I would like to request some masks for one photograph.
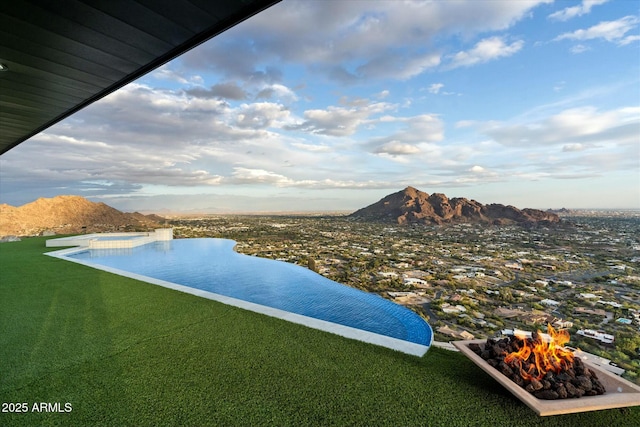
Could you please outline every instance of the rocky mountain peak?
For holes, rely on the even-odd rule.
[[[17,207],[4,204],[0,206],[0,236],[15,235],[36,235],[46,232],[61,234],[69,234],[86,232],[128,230],[146,230],[160,227],[164,219],[156,216],[147,216],[136,213],[124,213],[103,203],[92,202],[80,196],[70,195],[63,195],[50,198],[40,198],[33,202]]]
[[[349,216],[358,219],[391,222],[399,224],[421,223],[427,224],[470,223],[500,224],[525,224],[529,225],[539,223],[549,224],[560,222],[559,217],[555,214],[534,209],[525,209],[521,210],[512,206],[505,206],[501,204],[484,205],[474,200],[469,200],[465,198],[457,198],[449,199],[445,194],[439,193],[428,194],[408,185],[403,191],[388,195],[378,202],[354,212]]]

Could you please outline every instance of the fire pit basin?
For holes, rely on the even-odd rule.
[[[454,341],[453,345],[457,348],[474,363],[496,380],[515,396],[528,406],[540,416],[546,416],[634,406],[640,406],[640,387],[616,375],[591,364],[584,362],[597,376],[606,389],[604,394],[596,396],[584,396],[580,398],[573,398],[553,400],[543,400],[537,398],[522,388],[489,364],[469,348],[469,344],[478,344],[482,349],[487,340],[478,340]]]

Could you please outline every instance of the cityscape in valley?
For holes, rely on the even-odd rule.
[[[236,252],[301,265],[337,282],[383,296],[416,312],[432,325],[436,341],[444,342],[495,337],[506,330],[546,330],[547,326],[570,331],[570,345],[609,370],[640,384],[640,210],[579,210],[539,211],[500,205],[485,205],[462,198],[449,200],[444,194],[430,194],[408,187],[349,215],[328,214],[220,215],[215,214],[160,216],[122,213],[102,203],[95,203],[74,195],[41,199],[21,207],[1,206],[5,241],[20,238],[6,235],[8,229],[20,236],[66,234],[106,231],[138,231],[170,226],[176,238],[225,238],[237,241]]]
[[[209,215],[170,218],[176,238],[213,237],[234,239],[237,243],[236,250],[241,253],[299,264],[335,281],[384,296],[419,313],[432,325],[437,342],[492,337],[507,329],[546,330],[548,323],[556,329],[568,329],[571,334],[570,346],[603,358],[600,362],[608,365],[610,370],[638,383],[640,376],[640,211],[587,211],[562,212],[560,224],[523,227],[519,225],[496,226],[470,223],[443,225],[401,225],[378,221],[363,221],[351,216],[313,216]]]

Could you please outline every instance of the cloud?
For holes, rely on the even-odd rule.
[[[389,188],[389,181],[380,177],[380,159],[356,142],[343,138],[379,125],[381,134],[389,134],[398,141],[378,140],[384,151],[396,155],[405,155],[424,150],[422,143],[441,139],[444,125],[437,116],[394,117],[390,115],[398,105],[360,98],[343,98],[338,105],[322,109],[307,110],[302,117],[296,116],[284,105],[272,102],[257,102],[234,105],[216,97],[200,97],[181,89],[159,90],[137,83],[126,87],[53,127],[2,159],[2,172],[12,174],[12,188],[19,188],[33,181],[46,182],[48,187],[69,188],[64,193],[82,192],[87,195],[142,194],[148,189],[175,188],[188,192],[207,187],[250,186],[256,185],[284,188]],[[293,128],[306,133],[301,137],[287,130]],[[42,159],[43,167],[36,168],[33,158]],[[5,159],[16,168],[5,168]]]
[[[351,180],[337,180],[328,178],[324,179],[302,179],[296,180],[275,172],[259,169],[241,168],[235,168],[232,176],[229,180],[229,184],[240,185],[254,185],[269,184],[277,187],[288,188],[327,189],[361,189],[384,188],[395,188],[394,184],[385,181],[363,180],[365,181]]]
[[[282,123],[275,126],[279,127],[284,126],[285,123],[289,122],[290,115],[290,111],[280,104],[261,102],[260,103],[242,104],[237,110],[235,125],[239,128],[260,129],[265,129],[272,126],[277,122]]]
[[[264,85],[260,92],[256,95],[256,99],[275,99],[279,101],[291,103],[297,101],[298,97],[294,91],[283,85],[275,83],[275,84]]]
[[[460,120],[455,123],[455,127],[458,128],[468,128],[473,126],[477,124],[478,122],[474,120]]]
[[[541,179],[557,177],[584,177],[638,170],[640,155],[640,141],[638,135],[640,124],[640,107],[628,107],[602,111],[590,106],[565,110],[539,120],[513,124],[496,122],[480,125],[479,130],[504,147],[515,162],[511,167],[506,164],[499,165],[493,160],[493,168],[504,170],[512,169]]]
[[[434,83],[429,86],[427,90],[430,93],[434,94],[438,94],[441,88],[442,89],[444,86],[444,84],[440,83]]]
[[[136,83],[127,86],[31,139],[28,143],[2,157],[3,182],[5,173],[11,173],[17,187],[29,181],[46,182],[48,187],[73,188],[93,194],[107,192],[108,187],[84,184],[88,182],[111,182],[110,192],[122,187],[134,191],[147,185],[177,187],[218,186],[229,177],[232,165],[241,161],[265,163],[261,158],[245,154],[250,151],[264,152],[267,141],[269,151],[278,157],[284,146],[274,131],[292,122],[290,111],[281,104],[266,102],[242,104],[234,108],[221,99],[196,97],[181,90],[153,90],[147,86]],[[34,157],[43,160],[36,163],[44,166],[35,167]],[[5,165],[5,159],[10,159],[9,166]]]
[[[634,106],[604,110],[590,106],[568,109],[545,116],[538,115],[531,120],[521,116],[510,122],[467,122],[466,125],[489,137],[487,141],[461,147],[457,156],[452,153],[452,147],[444,144],[446,155],[442,162],[458,159],[456,163],[447,166],[448,171],[457,171],[466,183],[518,180],[533,181],[543,181],[549,179],[584,179],[597,177],[602,179],[613,174],[628,173],[632,171],[637,174],[640,156],[640,140],[638,134],[640,127],[640,108]],[[461,169],[461,165],[471,163],[475,166]]]
[[[236,167],[232,174],[232,181],[237,184],[273,184],[277,186],[283,186],[292,183],[292,180],[282,175],[272,172],[260,169],[255,169]]]
[[[92,144],[88,141],[83,144],[69,144],[69,138],[48,133],[40,135],[31,141],[18,156],[10,157],[10,161],[2,165],[3,172],[11,176],[14,184],[20,187],[30,182],[46,183],[45,187],[72,188],[71,193],[79,192],[91,195],[122,192],[132,192],[141,189],[143,185],[160,185],[186,187],[216,185],[220,184],[222,177],[201,169],[190,167],[189,162],[180,161],[180,155],[172,162],[162,155],[145,152],[136,147],[120,147],[116,149],[108,144]],[[47,161],[34,168],[33,156],[46,156]]]
[[[434,43],[437,38],[460,34],[465,41],[481,33],[505,30],[530,14],[533,8],[553,0],[523,0],[508,2],[491,2],[472,0],[462,0],[453,2],[404,2],[400,8],[395,2],[288,1],[270,8],[197,49],[189,52],[181,59],[185,70],[213,70],[227,78],[241,79],[254,84],[281,83],[282,71],[267,64],[301,64],[310,72],[323,74],[327,78],[349,83],[375,78],[406,80],[438,67],[444,54]],[[322,37],[308,28],[311,21],[315,28],[322,28]],[[515,49],[522,41],[503,47]],[[489,60],[484,55],[478,60]]]
[[[582,44],[577,44],[579,45],[572,46],[570,49],[571,53],[575,54],[579,54],[589,50],[591,49],[589,47]]]
[[[594,107],[582,107],[566,110],[540,121],[522,124],[515,124],[511,125],[500,123],[487,124],[484,132],[501,144],[509,146],[546,145],[576,143],[616,141],[617,144],[628,144],[638,140],[637,130],[640,123],[640,108],[631,107],[601,112]]]
[[[567,144],[563,146],[562,151],[567,152],[573,152],[582,151],[586,148],[583,144],[579,143],[570,143],[572,144]]]
[[[634,36],[629,36],[625,37],[618,41],[618,45],[623,46],[631,43],[640,40],[640,35],[632,35]]]
[[[369,123],[371,116],[388,110],[397,108],[393,105],[382,102],[370,102],[367,100],[361,100],[352,104],[351,108],[335,106],[330,106],[325,109],[313,109],[304,111],[304,121],[297,124],[286,127],[292,130],[299,130],[315,134],[335,136],[346,136],[353,135],[361,125]]]
[[[563,90],[566,83],[565,81],[561,81],[559,82],[553,86],[553,90],[556,92]]]
[[[567,40],[586,40],[601,39],[621,45],[625,45],[640,38],[639,36],[629,36],[625,37],[626,33],[635,28],[640,22],[640,18],[629,15],[614,21],[604,21],[586,29],[579,29],[573,32],[568,33],[564,33],[555,38],[554,41]]]
[[[383,144],[377,147],[374,151],[377,154],[402,155],[410,155],[420,153],[421,150],[416,146],[414,145],[394,140]]]
[[[377,57],[358,67],[354,75],[362,79],[368,79],[372,78],[379,79],[390,78],[402,80],[406,80],[421,74],[425,71],[437,67],[441,61],[440,54],[436,53],[414,54],[395,54],[389,53],[386,55]]]
[[[467,67],[473,65],[490,61],[498,58],[511,56],[523,48],[524,42],[519,40],[507,45],[501,37],[496,36],[480,40],[470,51],[461,51],[451,56],[451,61],[448,65],[449,69],[460,67]]]
[[[495,182],[504,178],[498,173],[478,165],[475,165],[465,170],[458,168],[455,181],[459,184],[463,185],[467,184],[471,184],[483,182]]]
[[[161,80],[166,80],[176,82],[180,84],[202,84],[203,80],[201,76],[197,75],[188,75],[188,73],[182,73],[170,68],[169,64],[165,64],[154,71],[149,75],[152,77]]]
[[[186,93],[192,96],[200,98],[215,98],[235,100],[245,100],[248,96],[247,92],[234,82],[225,82],[227,83],[214,84],[209,90],[202,88],[193,88],[185,90]]]
[[[235,101],[241,101],[246,100],[253,96],[250,92],[241,87],[235,82],[226,82],[213,85],[209,90],[201,87],[195,87],[184,90],[186,94],[194,98],[211,99],[221,99]],[[299,99],[295,92],[283,84],[274,83],[272,84],[262,84],[259,89],[256,89],[255,99],[265,99],[269,100],[273,99],[279,102],[293,103]]]
[[[320,152],[329,152],[331,151],[331,147],[324,145],[309,144],[305,143],[297,142],[293,142],[292,146],[306,151],[319,153]]]
[[[441,118],[433,114],[423,114],[421,115],[414,116],[407,118],[400,118],[397,120],[405,125],[405,128],[391,136],[396,139],[409,142],[436,142],[444,140],[444,123]]]
[[[553,13],[548,16],[549,19],[561,21],[566,21],[572,18],[590,13],[593,6],[600,5],[605,3],[610,0],[583,0],[581,4],[577,6],[568,7],[559,11]]]
[[[444,140],[444,123],[438,116],[434,115],[425,114],[408,117],[398,117],[386,116],[382,118],[380,122],[390,125],[396,125],[395,129],[388,129],[384,132],[385,136],[373,138],[364,144],[365,148],[370,152],[377,155],[390,156],[394,159],[405,161],[404,156],[412,156],[420,154],[427,156],[432,156],[438,149],[433,146],[433,143]]]

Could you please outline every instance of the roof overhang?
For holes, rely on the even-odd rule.
[[[63,119],[196,46],[276,3],[281,0],[83,0],[10,0],[0,2],[0,64],[7,70],[0,70],[0,155]]]

